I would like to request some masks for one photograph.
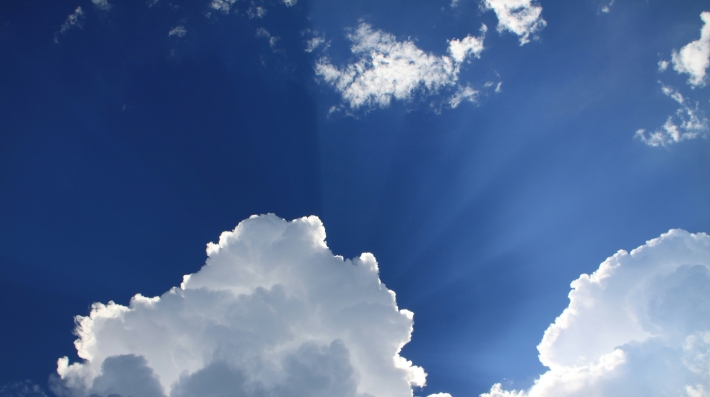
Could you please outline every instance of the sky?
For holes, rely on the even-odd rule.
[[[710,7],[705,1],[629,0],[349,0],[18,0],[0,2],[0,353],[0,397],[89,397],[283,396],[376,397],[710,396],[710,102]]]

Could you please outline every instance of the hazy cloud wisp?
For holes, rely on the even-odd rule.
[[[650,133],[644,129],[640,129],[636,131],[635,136],[643,142],[654,147],[671,145],[685,140],[706,137],[710,126],[708,120],[700,108],[697,102],[693,105],[689,104],[689,100],[683,96],[680,92],[662,84],[662,90],[664,94],[670,97],[677,102],[680,106],[674,115],[669,116],[662,127]]]

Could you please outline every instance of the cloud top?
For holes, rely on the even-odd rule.
[[[540,362],[550,369],[538,378],[532,388],[526,391],[504,390],[499,383],[481,397],[535,397],[552,396],[563,397],[640,395],[652,397],[669,395],[690,397],[707,396],[710,379],[710,236],[704,233],[692,234],[682,230],[673,230],[628,253],[622,250],[602,263],[597,271],[590,275],[584,274],[571,283],[570,304],[546,331],[538,347]]]
[[[701,30],[701,37],[697,40],[690,43],[682,47],[680,51],[673,51],[672,58],[673,68],[676,72],[690,75],[687,83],[694,87],[702,87],[706,85],[706,72],[710,64],[710,12],[701,12],[701,18],[704,24]]]
[[[333,87],[341,94],[345,102],[353,109],[375,107],[388,107],[392,100],[410,100],[417,92],[434,93],[445,87],[456,87],[461,64],[469,57],[479,57],[482,51],[486,28],[483,24],[481,37],[468,36],[459,40],[449,40],[448,55],[438,56],[421,50],[411,40],[399,41],[392,35],[380,30],[374,30],[368,23],[363,23],[346,37],[352,42],[351,51],[355,56],[356,60],[342,68],[335,66],[326,58],[321,58],[316,65],[316,74]]]
[[[380,283],[376,258],[366,253],[352,260],[333,255],[325,244],[325,230],[318,217],[307,217],[288,222],[273,215],[253,217],[240,223],[234,230],[222,233],[218,242],[208,244],[206,264],[198,272],[184,277],[183,283],[158,297],[133,296],[129,306],[95,303],[89,316],[78,316],[75,345],[82,362],[70,363],[66,357],[58,361],[59,380],[52,389],[60,395],[78,397],[113,394],[156,397],[221,396],[282,396],[365,397],[412,396],[412,387],[424,385],[426,373],[399,355],[400,349],[409,342],[413,324],[413,314],[397,307],[394,293]]]

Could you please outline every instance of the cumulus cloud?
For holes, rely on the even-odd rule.
[[[313,216],[288,222],[273,215],[253,216],[240,223],[234,230],[222,233],[218,242],[207,244],[207,263],[196,273],[184,276],[182,284],[157,297],[134,296],[128,306],[96,303],[88,316],[78,316],[75,345],[81,362],[70,363],[67,357],[59,358],[54,392],[61,396],[79,397],[116,394],[139,397],[269,396],[358,397],[390,397],[412,396],[412,387],[425,385],[425,371],[399,355],[401,348],[410,340],[413,324],[413,313],[397,307],[394,293],[379,281],[377,261],[368,252],[352,260],[333,255],[325,243],[325,230],[320,220]]]
[[[170,37],[175,36],[180,37],[184,37],[187,33],[186,29],[183,25],[179,25],[169,31],[168,36]]]
[[[688,82],[692,87],[703,87],[706,83],[706,71],[710,64],[710,12],[702,12],[701,17],[704,24],[701,30],[701,38],[692,42],[681,48],[681,51],[673,51],[672,58],[673,68],[676,72],[690,75]]]
[[[663,93],[677,102],[680,106],[674,115],[669,116],[662,127],[652,132],[648,132],[644,129],[637,130],[635,136],[643,142],[653,147],[665,146],[683,141],[702,137],[706,137],[710,126],[707,119],[696,101],[692,106],[689,102],[680,92],[662,84]]]
[[[92,2],[98,9],[103,11],[107,11],[112,7],[111,4],[109,4],[107,0],[91,0]]]
[[[288,7],[294,6],[297,2],[297,0],[283,0],[283,3]]]
[[[509,31],[519,36],[520,45],[524,45],[530,41],[530,37],[534,38],[536,34],[546,26],[546,21],[541,17],[542,7],[533,3],[532,0],[484,0],[482,5],[484,9],[494,11],[498,20],[497,30],[500,32]]]
[[[326,58],[321,58],[316,64],[316,74],[338,91],[351,108],[355,109],[363,107],[387,107],[393,99],[400,100],[409,100],[416,92],[435,93],[445,87],[456,88],[461,65],[469,57],[480,57],[486,29],[484,24],[480,37],[468,36],[460,40],[449,40],[448,55],[438,56],[425,52],[417,47],[411,40],[399,41],[391,34],[378,30],[373,30],[369,24],[363,23],[346,37],[352,42],[351,51],[358,59],[342,68],[335,66]]]
[[[68,31],[74,28],[78,28],[81,29],[85,16],[83,10],[79,5],[72,14],[69,15],[65,21],[61,26],[59,31],[55,34],[54,39],[55,43],[58,43],[58,34],[64,34]]]
[[[563,397],[604,396],[681,396],[686,397],[707,396],[710,379],[710,236],[704,233],[692,234],[682,230],[672,230],[628,253],[622,250],[606,260],[593,274],[581,276],[571,284],[570,304],[546,331],[538,347],[540,362],[550,369],[538,378],[530,389],[525,391],[505,390],[499,383],[481,397],[537,397],[550,396]]]

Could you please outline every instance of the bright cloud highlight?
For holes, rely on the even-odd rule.
[[[498,19],[497,30],[500,32],[509,31],[519,36],[520,45],[524,45],[530,41],[530,37],[534,38],[536,34],[546,26],[546,21],[541,17],[542,7],[538,5],[533,4],[531,0],[484,0],[482,5],[484,9],[494,11]]]
[[[571,284],[570,304],[546,331],[538,347],[540,362],[550,369],[538,378],[532,388],[526,391],[505,391],[499,383],[481,397],[539,397],[628,396],[632,395],[655,396],[707,396],[710,379],[710,236],[704,233],[692,234],[682,230],[673,230],[628,253],[622,250],[602,263],[594,274],[581,276]]]
[[[433,94],[445,87],[456,87],[461,64],[470,56],[478,58],[483,49],[483,44],[486,28],[483,24],[481,37],[468,36],[460,40],[450,40],[448,50],[450,55],[438,56],[425,52],[417,47],[412,41],[399,41],[391,34],[378,30],[373,30],[369,24],[363,23],[346,37],[352,42],[351,52],[359,59],[343,68],[332,65],[327,58],[320,59],[316,65],[316,74],[336,89],[351,108],[356,109],[363,107],[388,107],[393,99],[400,100],[410,100],[418,90]],[[467,99],[475,98],[475,95],[467,95]]]
[[[409,342],[413,324],[413,313],[397,307],[394,293],[380,282],[376,259],[368,252],[352,260],[332,254],[325,242],[325,230],[318,217],[307,217],[288,222],[273,215],[263,215],[244,220],[232,231],[222,233],[218,243],[208,243],[206,264],[196,273],[185,276],[183,283],[158,297],[133,296],[129,306],[95,303],[89,316],[77,316],[76,349],[83,362],[71,363],[66,357],[59,359],[57,371],[60,377],[52,389],[60,396],[83,397],[95,394],[102,396],[113,394],[138,397],[238,396],[393,397],[412,396],[412,387],[425,385],[425,371],[399,355],[401,348]]]
[[[676,72],[690,75],[688,82],[692,87],[703,87],[706,83],[706,71],[710,64],[710,12],[704,12],[700,15],[705,25],[701,29],[701,38],[692,42],[681,48],[681,51],[673,51],[672,58],[673,68]]]

